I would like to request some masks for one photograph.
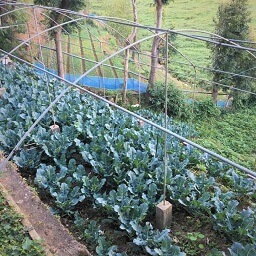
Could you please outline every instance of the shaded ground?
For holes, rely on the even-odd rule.
[[[29,219],[33,229],[36,231],[49,249],[50,252],[55,255],[66,256],[84,256],[91,255],[88,251],[85,246],[76,241],[72,235],[68,231],[50,212],[46,205],[44,205],[36,194],[31,189],[22,178],[18,172],[16,166],[10,163],[9,163],[3,171],[0,177],[0,181],[2,185],[9,193],[8,193],[13,199],[16,202],[25,218]],[[4,161],[3,160],[3,156],[0,155],[0,162]]]

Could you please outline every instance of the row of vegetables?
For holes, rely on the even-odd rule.
[[[77,207],[85,202],[105,213],[114,221],[118,223],[118,228],[126,232],[127,236],[141,254],[146,253],[150,255],[185,255],[172,239],[173,234],[167,229],[161,231],[156,229],[153,224],[148,221],[154,214],[155,205],[163,199],[164,163],[164,133],[147,124],[141,126],[137,119],[112,108],[108,105],[76,90],[71,90],[52,109],[26,139],[23,147],[17,150],[14,160],[21,170],[35,173],[35,183],[41,191],[47,192],[51,197],[60,211],[76,216],[76,222],[80,222]],[[229,250],[229,255],[256,255],[256,216],[255,212],[256,186],[254,181],[238,173],[227,165],[218,161],[188,145],[184,145],[174,138],[168,135],[167,140],[168,157],[167,180],[167,199],[196,216],[207,216],[212,223],[214,229],[225,234],[234,243]],[[39,76],[30,68],[17,64],[15,70],[0,65],[1,85],[7,90],[0,99],[0,148],[8,154],[28,129],[57,95],[65,88],[65,84],[46,76]],[[95,244],[97,255],[127,255],[125,252],[121,253],[116,246],[109,246],[104,236],[93,219],[85,231],[85,235],[94,229],[94,238],[90,241]],[[197,136],[196,132],[189,125],[175,122],[172,118],[168,118],[168,129],[185,137]],[[139,114],[161,125],[164,121],[164,116],[145,110],[138,110]],[[60,126],[60,132],[51,132],[50,127],[54,122]],[[218,255],[226,255],[223,251]]]

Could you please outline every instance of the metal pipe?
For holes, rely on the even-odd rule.
[[[256,172],[253,171],[228,159],[220,155],[197,144],[192,141],[169,130],[168,130],[161,126],[141,116],[122,107],[90,91],[83,87],[77,85],[55,75],[47,71],[40,68],[36,67],[38,69],[45,72],[50,75],[59,79],[60,80],[65,82],[70,85],[67,89],[66,89],[64,94],[63,95],[63,91],[60,98],[60,95],[54,100],[52,104],[54,104],[65,94],[72,86],[96,98],[101,100],[118,109],[154,127],[176,138],[181,141],[186,143],[212,156],[236,168],[253,177],[254,178],[256,178]],[[8,160],[6,159],[0,166],[0,170],[2,170],[6,165],[8,161],[12,156],[15,152],[15,150],[14,150],[8,155]],[[33,67],[35,67],[30,63],[19,58],[14,55],[11,55],[12,57],[17,59]],[[39,122],[43,117],[53,106],[54,105],[50,105],[45,111],[45,114],[40,116]],[[25,139],[29,134],[27,131],[26,136],[24,135],[23,141],[20,143],[21,145],[24,140]],[[8,55],[7,51],[4,53]],[[15,148],[13,149],[16,149],[18,144],[17,144]]]

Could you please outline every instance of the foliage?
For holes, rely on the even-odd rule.
[[[34,3],[39,5],[43,5],[49,7],[54,7],[67,10],[71,10],[77,12],[81,10],[85,7],[85,3],[84,0],[75,0],[71,1],[59,0],[46,0],[48,1],[42,0],[34,0]],[[67,16],[55,11],[51,11],[49,16],[53,19],[48,23],[49,27],[52,27],[56,25],[56,22],[60,23],[71,20],[75,16],[69,15]],[[75,29],[79,27],[79,24],[75,22],[75,23],[68,24],[63,26],[64,30],[70,33],[71,32]]]
[[[154,0],[154,3],[157,4],[158,2],[162,2],[160,3],[164,5],[170,4],[168,3],[171,1],[173,0],[163,0],[160,1]]]
[[[182,93],[173,83],[169,83],[168,85],[167,92],[167,109],[168,115],[175,117],[178,117],[182,115],[185,109],[185,99]],[[153,106],[154,110],[164,111],[165,105],[165,85],[162,83],[157,83],[154,87],[150,88],[149,93],[150,93],[149,102],[150,105]]]
[[[16,26],[19,24],[26,23],[27,19],[27,16],[24,11],[17,10],[13,13],[12,11],[15,7],[9,4],[1,4],[0,11],[0,23],[2,27],[0,30],[0,49],[5,51],[8,52],[10,51],[15,47],[20,44],[20,42],[17,37],[18,32],[19,33],[24,33],[25,31],[25,26]],[[18,54],[21,55],[22,53],[22,47],[18,50]]]
[[[221,37],[214,40],[220,43],[226,43],[233,44],[226,40],[228,39],[243,40],[250,40],[249,31],[250,14],[248,10],[248,0],[232,0],[226,3],[220,4],[216,20],[214,20],[215,26],[215,33]],[[228,71],[237,74],[255,75],[255,70],[251,69],[255,59],[249,52],[215,44],[208,45],[212,52],[212,68],[216,70]],[[213,82],[219,83],[224,82],[229,86],[250,91],[253,85],[252,80],[241,77],[219,72],[215,72],[213,76]],[[230,91],[230,93],[233,97],[233,107],[236,108],[240,106],[242,102],[246,100],[249,95],[241,92],[223,87],[222,91]],[[215,84],[213,86],[213,100],[216,101],[217,93],[219,86]]]
[[[164,6],[163,19],[163,28],[187,28],[212,32],[214,32],[214,24],[212,20],[216,15],[219,4],[223,1],[204,0],[204,5],[201,1],[195,0],[186,0],[182,1],[174,1],[169,4]],[[197,65],[197,75],[198,84],[203,82],[204,86],[211,85],[212,72],[204,68],[199,68],[199,66],[204,67],[209,67],[211,60],[209,57],[210,53],[210,49],[206,47],[206,43],[198,40],[190,40],[187,38],[182,36],[178,36],[174,43],[180,51],[190,60]],[[172,75],[176,77],[181,81],[187,82],[181,86],[186,86],[186,90],[190,89],[195,80],[194,68],[179,54],[172,55],[171,64],[170,66]],[[153,0],[150,1],[146,0],[140,0],[137,4],[139,23],[151,26],[155,26],[155,7],[152,7]],[[91,1],[91,7],[90,11],[100,16],[105,16],[106,14],[105,1]],[[252,41],[255,41],[256,31],[256,15],[251,15],[250,30],[252,33]],[[151,40],[142,44],[140,49],[148,51],[151,46]],[[250,10],[255,10],[255,6],[256,2],[253,0],[248,0]],[[146,31],[139,31],[138,35],[146,35]]]
[[[185,252],[189,255],[198,255],[202,254],[205,246],[204,245],[205,235],[202,234],[198,232],[191,232],[187,233],[187,241],[184,242],[184,246]]]
[[[231,248],[230,250],[229,248],[230,254],[231,256],[235,256],[244,255],[252,256],[255,255],[256,251],[256,249],[255,245],[249,244],[245,246],[244,246],[240,243],[234,243]]]
[[[207,118],[203,120],[194,119],[194,123],[200,135],[196,138],[196,142],[203,146],[212,150],[232,160],[242,164],[255,171],[256,166],[255,157],[255,135],[256,117],[255,113],[256,109],[254,106],[253,108],[243,109],[239,111],[233,112],[228,112],[219,116],[217,119],[213,118]]]
[[[200,119],[212,118],[216,118],[219,117],[221,112],[219,108],[214,104],[212,100],[207,99],[207,100],[196,101],[194,102],[193,111],[193,118]]]
[[[39,242],[31,240],[27,231],[22,225],[21,222],[22,217],[16,214],[9,206],[5,199],[0,194],[0,254],[4,256],[25,256],[29,255],[34,256],[44,255],[43,250]]]
[[[37,128],[33,130],[26,142],[33,143],[36,148],[41,155],[41,162],[39,166],[36,158],[33,162],[32,171],[35,170],[35,181],[39,188],[49,194],[61,211],[73,215],[80,205],[86,201],[92,207],[100,209],[126,234],[128,240],[140,249],[141,253],[147,253],[151,255],[184,255],[181,249],[177,247],[172,239],[173,234],[167,229],[159,231],[148,221],[152,219],[154,206],[162,200],[164,141],[163,133],[150,125],[139,126],[137,119],[114,109],[105,103],[96,100],[73,89],[55,107],[55,118],[61,129],[59,133],[52,133],[48,127],[52,124],[52,118],[50,114],[45,117]],[[198,216],[207,216],[210,220],[214,229],[223,233],[233,241],[244,245],[255,245],[255,205],[249,201],[255,199],[256,184],[250,179],[238,174],[227,165],[212,159],[209,155],[201,153],[189,145],[184,145],[171,136],[167,136],[168,163],[167,174],[167,198],[173,203],[183,207],[192,214]],[[8,144],[11,137],[7,131],[8,126],[21,135],[26,131],[28,123],[35,119],[49,101],[49,95],[45,95],[49,85],[50,96],[53,97],[63,90],[63,85],[53,80],[49,82],[36,76],[33,70],[17,65],[16,70],[1,69],[1,75],[5,85],[6,92],[0,100],[1,109],[0,122],[1,147],[8,152],[19,139],[19,135]],[[168,129],[186,137],[196,134],[189,125],[174,123],[172,118],[168,118]],[[103,255],[107,255],[107,251],[115,251],[116,247],[112,247],[107,241],[96,233],[92,238],[92,242],[97,240],[95,250]],[[158,115],[146,110],[137,112],[162,126],[164,119],[164,115]],[[26,163],[25,158],[31,161],[31,156],[26,155],[22,150],[16,153],[19,164]],[[248,204],[242,205],[245,197],[249,199]],[[89,234],[91,229],[87,228],[85,236]],[[29,108],[25,107],[29,98]],[[97,224],[91,223],[92,227]]]

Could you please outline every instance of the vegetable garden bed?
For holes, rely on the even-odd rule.
[[[136,119],[112,108],[107,104],[80,93],[76,90],[72,90],[53,107],[54,114],[48,113],[25,141],[25,145],[17,150],[14,160],[20,168],[22,174],[32,178],[40,193],[51,205],[53,211],[63,217],[68,225],[73,224],[72,229],[82,240],[86,240],[98,255],[184,255],[256,255],[255,203],[256,193],[256,186],[254,181],[235,172],[230,166],[213,159],[209,155],[201,153],[189,145],[184,145],[174,138],[168,135],[168,152],[167,197],[175,207],[173,228],[160,231],[155,229],[154,219],[155,205],[162,200],[163,176],[163,159],[164,137],[161,131],[146,124],[142,128]],[[56,80],[44,76],[38,77],[34,71],[24,66],[17,65],[15,70],[0,66],[1,80],[6,91],[0,99],[0,137],[1,149],[8,152],[14,148],[17,142],[56,96],[64,89],[65,85]],[[187,124],[176,124],[169,118],[167,128],[185,137],[195,136],[195,131]],[[155,114],[146,110],[141,110],[140,114],[160,124],[164,124],[164,116]],[[50,132],[50,126],[54,124],[53,119],[60,128],[60,132]],[[195,241],[196,248],[190,246],[189,241]],[[189,229],[192,223],[198,223]]]

